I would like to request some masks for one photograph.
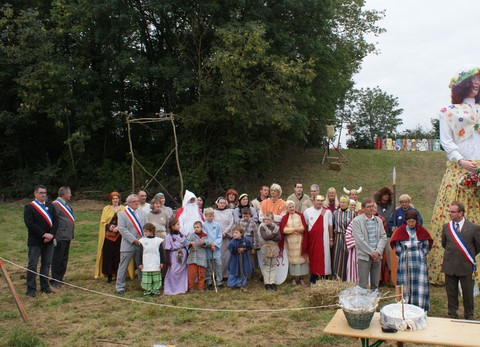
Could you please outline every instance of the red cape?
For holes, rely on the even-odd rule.
[[[408,233],[406,229],[406,224],[403,224],[402,226],[395,230],[395,231],[392,236],[390,243],[391,248],[394,249],[394,245],[395,241],[408,241],[409,237]],[[420,240],[428,240],[430,247],[432,247],[433,243],[433,241],[428,231],[423,227],[417,224],[415,228],[416,230],[416,235],[419,241]]]
[[[308,246],[308,231],[306,223],[303,214],[299,213],[300,212],[295,212],[296,214],[300,216],[302,224],[304,228],[304,232],[302,242],[302,251],[301,255],[305,257],[307,252]],[[284,244],[284,229],[288,221],[289,215],[288,211],[287,214],[283,216],[280,223],[280,227],[281,239],[278,244],[280,250],[280,254],[283,254]]]

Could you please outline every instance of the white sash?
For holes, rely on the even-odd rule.
[[[472,264],[472,272],[475,272],[476,264],[475,259],[470,253],[464,242],[459,235],[457,231],[453,221],[450,221],[449,225],[448,223],[448,228],[452,237],[454,242],[466,260]]]
[[[73,212],[67,205],[58,200],[56,200],[52,203],[55,204],[67,215],[67,217],[71,220],[72,224],[75,224],[75,220]]]
[[[143,237],[143,232],[142,227],[140,223],[135,215],[133,211],[130,207],[128,207],[124,210],[126,214],[126,215],[136,230],[139,236],[142,237]]]

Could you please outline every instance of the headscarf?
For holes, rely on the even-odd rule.
[[[159,200],[161,198],[159,197],[163,197],[165,198],[164,194],[162,192],[158,192],[160,193],[157,193],[154,197],[155,200]]]
[[[247,193],[243,193],[239,196],[238,201],[239,201],[239,205],[240,205],[240,201],[245,197],[249,198],[248,197],[248,194]],[[244,207],[248,205],[241,205],[242,206]]]
[[[240,195],[238,201],[238,207],[237,205],[238,210],[238,214],[239,218],[242,218],[242,209],[246,207],[250,209],[250,205],[248,201],[246,205],[242,205],[241,202],[241,200],[246,196],[248,200],[248,194],[244,193]]]
[[[230,206],[228,206],[228,201],[226,197],[221,196],[217,198],[215,202],[215,205],[217,210],[222,210],[218,208],[218,202],[223,199],[224,200],[226,201],[226,204],[224,209],[226,209]]]

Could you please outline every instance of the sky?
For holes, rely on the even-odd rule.
[[[386,17],[377,23],[387,31],[377,37],[368,37],[367,42],[376,43],[380,55],[369,55],[364,59],[361,70],[354,78],[356,88],[379,87],[385,92],[398,98],[400,107],[404,110],[402,116],[403,124],[397,130],[412,129],[419,125],[429,130],[431,129],[430,118],[435,118],[439,110],[450,103],[450,90],[448,86],[450,80],[463,66],[480,63],[480,0],[366,0],[366,9],[386,10]]]

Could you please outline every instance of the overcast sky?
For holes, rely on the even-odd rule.
[[[450,103],[450,92],[448,85],[451,78],[461,67],[470,64],[480,64],[480,0],[366,0],[366,8],[371,9],[386,10],[386,17],[378,24],[387,30],[378,37],[369,38],[369,42],[378,42],[379,55],[372,55],[365,58],[360,73],[354,76],[357,88],[378,86],[384,91],[398,98],[400,106],[404,111],[402,115],[403,123],[399,130],[415,128],[418,124],[427,129],[431,128],[430,119],[435,117],[440,108]]]

